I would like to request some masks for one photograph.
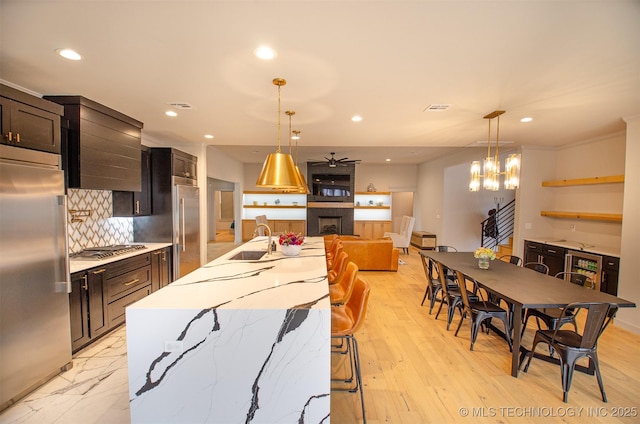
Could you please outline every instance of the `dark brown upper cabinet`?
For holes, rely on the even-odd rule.
[[[64,117],[70,122],[66,143],[66,149],[63,149],[63,166],[67,174],[69,188],[74,188],[139,192],[142,190],[141,171],[141,132],[143,123],[114,110],[81,96],[59,96],[53,95],[44,97],[64,106]]]
[[[60,117],[64,112],[64,108],[57,104],[15,89],[11,87],[0,84],[0,109],[1,143],[9,145],[57,154],[61,154],[61,136]]]
[[[151,198],[151,185],[150,162],[150,149],[145,146],[141,146],[141,192],[119,191],[112,191],[113,213],[111,214],[115,217],[130,217],[150,215],[152,213]]]

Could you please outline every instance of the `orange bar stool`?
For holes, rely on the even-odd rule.
[[[333,268],[335,260],[337,259],[339,255],[343,250],[343,246],[341,242],[340,243],[336,245],[336,247],[332,253],[326,255],[327,268]]]
[[[330,285],[329,288],[330,301],[332,305],[338,305],[346,303],[350,297],[354,287],[354,283],[358,274],[358,266],[353,262],[348,262],[345,270],[335,283]]]
[[[370,285],[363,278],[357,277],[351,295],[346,303],[342,305],[332,307],[331,326],[331,337],[340,341],[340,344],[345,346],[344,350],[332,352],[335,353],[348,354],[351,376],[345,379],[332,378],[332,382],[343,382],[332,384],[332,390],[339,391],[348,391],[353,393],[360,392],[360,398],[361,402],[363,423],[366,423],[366,417],[358,346],[355,334],[363,325],[367,310],[370,291]],[[342,383],[352,383],[346,386]],[[353,379],[355,373],[355,385]]]
[[[336,260],[333,262],[333,266],[330,268],[328,270],[327,276],[329,284],[336,284],[341,275],[346,269],[348,262],[348,255],[345,251],[341,251],[338,256]]]

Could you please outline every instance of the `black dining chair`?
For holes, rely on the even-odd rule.
[[[445,302],[447,305],[447,330],[449,330],[456,308],[462,315],[463,307],[460,289],[460,287],[456,285],[456,287],[452,289],[450,280],[445,275],[445,268],[442,263],[436,261],[436,268],[440,281],[440,285],[442,293],[440,305],[435,317],[437,320]],[[478,301],[478,296],[473,293],[466,293],[471,301]]]
[[[547,274],[548,276],[549,271],[549,267],[545,264],[537,262],[528,262],[523,265],[523,267],[527,268],[532,269],[540,273]]]
[[[562,330],[557,328],[552,330],[538,330],[535,335],[532,347],[529,353],[524,372],[528,372],[537,344],[542,343],[548,344],[550,348],[557,353],[560,359],[561,376],[563,391],[563,402],[568,403],[568,395],[576,362],[581,357],[588,357],[593,365],[601,393],[603,402],[607,402],[598,360],[597,349],[597,341],[615,315],[618,309],[617,304],[596,302],[579,302],[570,304],[562,309],[562,313],[575,313],[586,309],[586,317],[582,331]]]
[[[434,260],[421,255],[422,263],[427,280],[427,286],[421,304],[424,305],[425,300],[429,297],[430,303],[429,314],[431,314],[436,301],[438,293],[440,293],[442,288],[439,276],[437,273],[437,266]],[[448,287],[453,290],[457,289],[457,284],[453,281],[447,279]]]
[[[520,257],[513,255],[504,255],[497,259],[504,261],[504,262],[508,262],[515,265],[521,266],[523,261]]]
[[[500,319],[503,323],[505,328],[505,336],[511,352],[513,348],[510,335],[510,330],[507,311],[494,303],[481,299],[481,291],[478,289],[476,281],[464,275],[459,271],[455,271],[460,291],[463,307],[462,315],[455,334],[456,337],[460,329],[466,316],[469,315],[471,319],[471,325],[470,350],[474,350],[473,349],[479,330],[483,323],[494,318]],[[473,285],[473,292],[478,294],[477,301],[472,301],[468,295],[466,281],[471,281]]]
[[[455,247],[451,246],[443,245],[439,245],[435,247],[435,250],[439,252],[458,252],[458,251]]]
[[[576,316],[570,308],[564,315],[562,308],[545,308],[537,309],[526,309],[525,317],[523,322],[521,336],[524,334],[529,317],[535,317],[538,329],[541,329],[540,321],[544,322],[548,329],[552,330],[561,327],[566,324],[572,323],[577,332]],[[554,276],[558,278],[566,279],[572,283],[592,290],[595,286],[590,278],[586,275],[574,272],[559,272]]]

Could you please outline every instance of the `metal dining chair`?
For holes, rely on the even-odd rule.
[[[437,319],[445,302],[447,305],[447,330],[449,330],[456,309],[460,310],[461,316],[463,309],[461,290],[467,288],[462,288],[456,285],[456,287],[452,289],[450,280],[445,275],[445,268],[442,263],[436,261],[437,270],[440,280],[440,284],[442,292],[441,301],[440,305],[435,317]],[[478,301],[478,297],[476,294],[468,292],[467,294],[470,301]]]
[[[458,252],[458,251],[455,247],[451,246],[443,245],[439,245],[435,247],[435,250],[439,252]]]
[[[549,271],[549,267],[545,264],[537,262],[529,262],[522,265],[526,268],[532,269],[540,273],[547,274],[548,276]]]
[[[510,335],[510,325],[507,311],[496,304],[478,297],[476,301],[471,300],[466,289],[466,281],[470,281],[474,284],[473,292],[482,293],[477,288],[477,282],[474,280],[463,275],[460,271],[456,271],[456,275],[460,291],[463,306],[463,310],[461,318],[455,334],[456,337],[460,329],[466,316],[469,315],[471,319],[470,350],[473,350],[474,345],[480,328],[485,321],[495,318],[499,319],[503,322],[505,329],[505,337],[511,351],[513,348]]]
[[[587,310],[582,331],[563,330],[559,329],[537,330],[524,371],[528,371],[538,343],[546,343],[560,358],[563,393],[563,402],[568,403],[568,395],[576,362],[581,357],[587,356],[593,365],[601,393],[603,402],[607,402],[598,360],[597,349],[597,341],[615,315],[618,308],[616,304],[596,302],[580,302],[567,305],[562,311],[562,316],[570,311]],[[575,315],[576,311],[571,313]]]
[[[427,285],[421,304],[422,306],[427,298],[427,296],[430,300],[429,314],[431,314],[436,301],[438,293],[440,293],[442,289],[440,279],[437,273],[437,266],[434,260],[423,255],[421,255],[422,264],[427,280]],[[453,281],[447,278],[448,288],[453,290],[457,289],[457,284]]]
[[[521,336],[524,334],[529,317],[535,317],[538,329],[541,329],[540,321],[544,322],[548,329],[553,330],[561,327],[566,324],[572,324],[577,332],[576,315],[571,309],[565,311],[561,308],[547,308],[535,309],[526,309],[525,317],[523,322]],[[565,279],[564,276],[572,283],[592,290],[595,286],[590,278],[583,274],[572,272],[559,272],[554,277]]]
[[[523,262],[521,258],[517,256],[513,255],[504,255],[499,258],[499,260],[500,260],[511,263],[512,264],[520,266]]]

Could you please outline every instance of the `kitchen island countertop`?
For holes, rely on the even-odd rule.
[[[331,308],[329,299],[324,241],[322,237],[307,237],[300,256],[286,257],[280,250],[256,260],[230,260],[239,251],[266,251],[268,237],[257,237],[132,305],[127,308],[127,336],[129,371],[129,390],[132,422],[255,422],[268,423],[327,422],[330,409],[330,336]]]

